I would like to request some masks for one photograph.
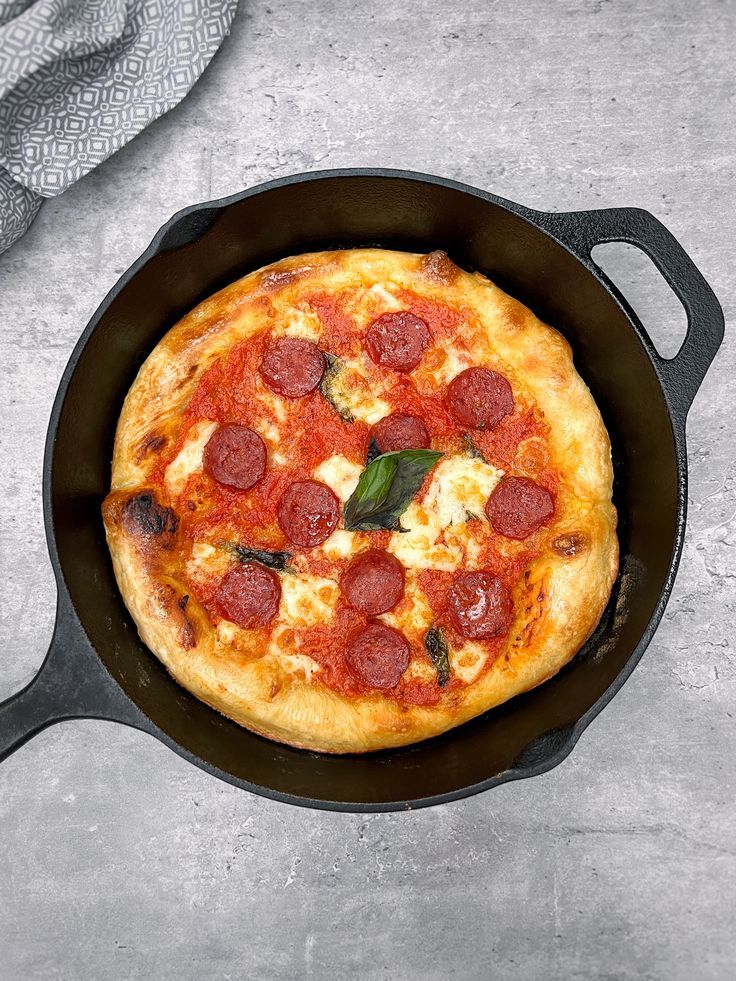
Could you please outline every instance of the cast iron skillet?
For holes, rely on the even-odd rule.
[[[281,801],[336,810],[376,811],[418,807],[463,797],[507,781],[544,772],[564,760],[587,725],[622,686],[653,635],[671,591],[685,532],[686,494],[685,416],[723,337],[723,316],[715,296],[674,237],[649,212],[627,208],[560,214],[540,213],[459,183],[397,170],[346,170],[293,176],[179,212],[160,230],[144,254],[117,283],[82,334],[62,378],[48,428],[43,487],[46,536],[58,587],[56,627],[48,654],[35,680],[0,706],[0,760],[53,721],[84,717],[119,721],[149,732],[187,759],[232,784]],[[462,267],[482,270],[570,339],[579,371],[591,387],[612,438],[615,469],[615,501],[620,517],[621,571],[600,626],[574,661],[547,684],[444,736],[413,747],[365,756],[333,757],[296,750],[259,738],[219,715],[178,686],[140,642],[115,585],[100,516],[100,503],[108,488],[114,428],[125,394],[142,362],[167,329],[198,302],[246,272],[284,256],[328,248],[370,245],[425,252],[442,247]],[[660,358],[631,308],[590,258],[593,245],[610,241],[631,242],[649,254],[688,312],[687,337],[675,359]]]

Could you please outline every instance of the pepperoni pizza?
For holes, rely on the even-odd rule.
[[[324,752],[360,752],[404,745],[441,733],[550,678],[575,655],[600,618],[618,569],[609,439],[594,400],[573,366],[570,348],[560,335],[481,275],[461,271],[443,252],[419,255],[365,248],[292,257],[252,273],[201,304],[167,333],[144,363],[123,406],[115,440],[111,489],[102,511],[119,588],[145,643],[185,688],[238,723],[274,740]]]

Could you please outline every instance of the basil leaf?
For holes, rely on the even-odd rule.
[[[428,655],[437,669],[438,677],[438,684],[443,688],[449,681],[451,672],[447,645],[444,637],[444,633],[441,628],[431,627],[426,633],[424,642]]]
[[[382,454],[369,463],[361,475],[355,490],[344,506],[343,514],[345,529],[350,530],[402,530],[399,519],[422,484],[424,478],[443,454],[436,451],[420,449],[398,451]]]
[[[377,457],[381,455],[381,451],[378,446],[375,440],[371,438],[368,450],[366,463],[369,464],[373,462]]]
[[[373,530],[390,526],[379,523],[370,523],[372,515],[379,512],[386,500],[398,468],[397,454],[384,454],[379,456],[364,469],[355,489],[345,505],[343,513],[345,528],[349,530]]]
[[[284,552],[268,551],[248,548],[238,544],[231,544],[230,547],[238,560],[242,563],[255,562],[276,571],[282,571],[287,570],[288,563],[292,557],[290,553]]]

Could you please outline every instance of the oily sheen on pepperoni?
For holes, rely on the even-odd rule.
[[[280,582],[276,573],[256,563],[245,563],[233,569],[224,577],[215,594],[215,602],[220,613],[228,620],[246,629],[266,626],[274,617],[278,611],[281,594]]]
[[[328,486],[318,481],[307,480],[292,483],[285,492],[280,502],[277,515],[279,525],[284,533],[294,544],[307,548],[321,544],[330,536],[336,527],[340,516],[340,501]]]
[[[370,623],[366,628],[352,635],[349,639],[345,654],[345,660],[352,674],[359,680],[376,689],[389,690],[395,687],[409,664],[410,656],[409,644],[402,633],[381,623]]]
[[[494,637],[507,631],[512,620],[512,601],[509,591],[497,577],[490,572],[479,571],[460,574],[455,578],[448,595],[448,612],[453,625],[460,634],[469,639],[481,639]]]
[[[204,449],[203,462],[205,471],[221,484],[241,490],[246,490],[252,487],[262,478],[266,468],[267,450],[259,435],[246,427],[234,424],[219,427],[210,438]]]
[[[386,612],[394,607],[404,595],[404,572],[400,562],[389,553],[376,549],[372,549],[357,556],[350,564],[342,576],[340,582],[341,589],[348,602],[356,609],[370,616],[374,616]]]
[[[260,366],[260,373],[267,387],[277,394],[292,399],[303,397],[318,387],[325,369],[325,360],[323,354],[316,345],[306,339],[294,337],[283,337],[270,342],[264,353]]]
[[[366,334],[365,342],[369,355],[376,364],[401,372],[409,372],[418,366],[425,351],[432,341],[427,323],[419,317],[407,311],[386,313],[372,322]]]
[[[527,477],[504,477],[491,494],[485,508],[488,519],[494,530],[505,537],[520,540],[529,536],[552,518],[555,512],[554,502],[551,493]]]
[[[506,416],[512,413],[514,408],[514,400],[510,384],[503,375],[482,367],[470,367],[459,374],[449,383],[446,401],[452,414],[461,425],[478,430],[493,428]]]
[[[382,453],[413,449],[421,449],[428,448],[430,444],[429,434],[422,420],[415,416],[399,413],[393,413],[380,420],[372,429],[371,436]]]

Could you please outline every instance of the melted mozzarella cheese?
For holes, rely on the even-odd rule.
[[[321,548],[327,558],[333,560],[349,557],[353,551],[354,545],[354,533],[341,529],[336,529],[328,539],[323,544]]]
[[[436,467],[430,486],[422,503],[412,502],[400,520],[408,532],[392,534],[389,549],[407,568],[452,571],[465,562],[470,567],[479,560],[479,547],[465,527],[469,517],[484,519],[487,499],[503,475],[503,472],[479,459],[460,455],[444,458]]]
[[[456,351],[451,347],[444,346],[442,350],[445,356],[441,363],[432,370],[432,381],[434,385],[447,385],[454,378],[464,370],[470,366],[472,362],[469,357]]]
[[[277,659],[280,666],[291,674],[302,675],[307,682],[311,681],[313,675],[321,670],[321,666],[307,655],[301,654],[288,653],[288,644],[280,644],[278,632],[276,632],[269,646],[268,652],[271,657]]]
[[[298,648],[298,640],[291,629],[285,626],[277,626],[272,632],[267,651],[267,655],[278,663],[279,667],[291,674],[300,675],[310,682],[313,675],[321,670],[321,666],[307,655],[295,652]]]
[[[437,465],[426,495],[421,504],[414,500],[402,515],[401,522],[408,532],[394,532],[388,549],[409,569],[441,569],[447,571],[457,569],[467,556],[469,567],[479,559],[479,547],[464,527],[470,517],[485,519],[485,505],[491,492],[503,475],[503,471],[482,460],[463,455],[443,458]],[[444,531],[443,542],[437,541]]]
[[[428,658],[418,657],[414,657],[411,661],[408,667],[402,676],[402,680],[406,682],[414,681],[429,684],[435,682],[437,678],[437,670]]]
[[[215,629],[217,643],[223,646],[232,646],[237,639],[244,633],[243,629],[228,620],[222,620],[217,625]]]
[[[405,567],[415,569],[428,569],[432,568],[445,571],[452,571],[460,565],[463,557],[463,550],[460,541],[441,543],[437,541],[443,529],[436,510],[429,509],[416,502],[412,502],[402,516],[401,524],[408,531],[392,533],[388,549]]]
[[[386,312],[391,312],[403,309],[402,305],[394,295],[386,289],[383,284],[377,283],[368,290],[372,297],[375,297],[380,303],[382,310]]]
[[[186,565],[186,572],[187,578],[195,582],[204,581],[210,578],[223,576],[233,564],[233,558],[226,548],[217,548],[205,542],[197,542],[193,545],[190,557]]]
[[[424,592],[421,588],[414,572],[408,572],[406,576],[403,602],[399,603],[397,608],[382,615],[379,619],[410,636],[425,630],[432,621],[432,612]]]
[[[373,394],[360,362],[355,360],[344,360],[339,369],[330,376],[328,383],[329,399],[343,416],[348,415],[369,425],[373,425],[390,412],[390,405]]]
[[[285,316],[283,330],[273,329],[276,337],[280,332],[284,335],[298,337],[317,342],[321,336],[322,330],[322,324],[317,314],[311,311],[293,307]]]
[[[467,535],[464,540],[465,552],[465,567],[469,570],[475,570],[481,568],[481,563],[482,547],[480,541],[473,536]]]
[[[455,377],[473,363],[464,353],[457,353],[446,340],[439,342],[427,350],[421,362],[411,375],[420,394],[427,396],[436,396],[437,392],[443,390]]]
[[[187,434],[187,438],[179,453],[166,469],[164,477],[166,487],[170,494],[177,495],[182,492],[189,477],[202,469],[204,449],[209,439],[217,428],[217,423],[209,420],[204,420],[193,425]]]
[[[491,493],[503,476],[503,472],[480,459],[462,455],[443,458],[436,467],[424,502],[424,506],[436,513],[441,527],[464,523],[470,516],[484,518],[485,514],[485,505]]]
[[[398,604],[398,608],[381,615],[378,619],[400,631],[419,649],[423,649],[424,635],[433,619],[432,612],[425,594],[419,584],[416,574],[409,571],[406,576],[404,600]],[[415,681],[430,683],[436,680],[437,674],[436,668],[427,657],[420,654],[414,656],[402,677],[406,681]]]
[[[281,424],[285,423],[289,417],[290,406],[287,400],[276,395],[268,390],[266,390],[259,394],[259,399],[266,407],[272,411],[277,421]]]
[[[260,435],[267,447],[270,461],[278,465],[283,465],[287,459],[281,448],[282,446],[282,438],[278,428],[271,423],[267,418],[263,417],[253,424],[255,431]]]
[[[326,623],[332,620],[338,596],[338,585],[332,580],[308,574],[285,574],[281,576],[281,600],[278,617],[280,623],[291,626],[305,626]]]
[[[344,503],[354,491],[363,468],[359,465],[352,462],[342,455],[336,454],[321,463],[314,471],[314,478],[328,485]]]
[[[465,683],[470,684],[478,677],[487,659],[487,653],[480,644],[468,640],[462,647],[450,650],[448,655],[452,673]]]

